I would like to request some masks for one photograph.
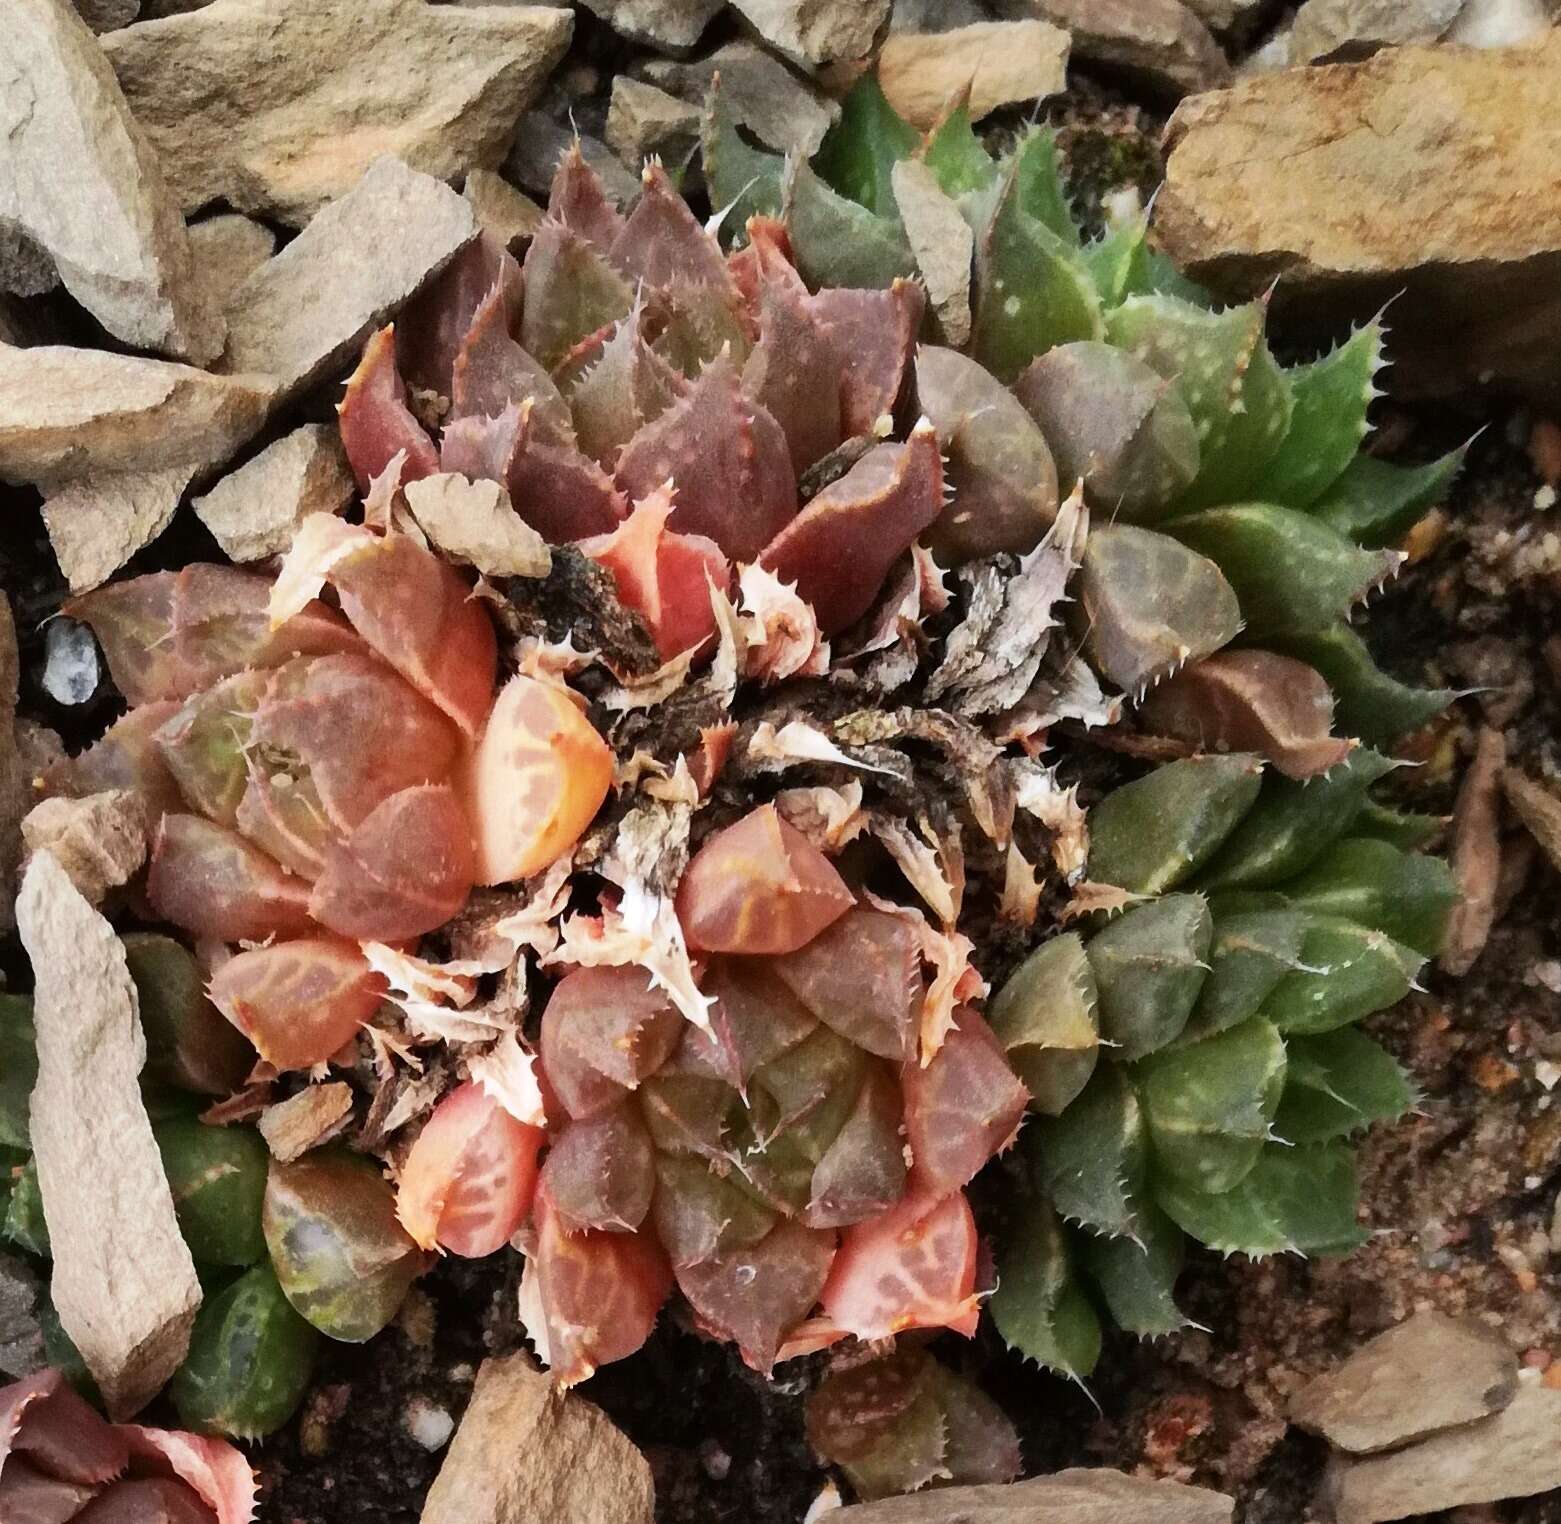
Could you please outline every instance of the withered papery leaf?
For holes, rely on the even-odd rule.
[[[409,409],[407,388],[396,366],[394,325],[388,325],[370,338],[338,408],[341,439],[361,491],[367,491],[371,481],[382,474],[394,456],[403,451],[402,481],[424,476],[438,470],[438,452],[429,436]]]
[[[408,509],[418,526],[436,547],[455,560],[472,565],[486,576],[543,577],[551,570],[551,553],[544,539],[516,514],[505,487],[491,480],[472,481],[460,474],[441,472],[408,483],[405,492]]]
[[[1452,912],[1440,964],[1445,971],[1459,976],[1469,971],[1481,954],[1495,919],[1497,894],[1501,867],[1500,806],[1506,750],[1503,732],[1491,726],[1480,730],[1475,757],[1459,789],[1454,812],[1451,865],[1462,897]]]
[[[1356,743],[1330,734],[1334,698],[1322,676],[1299,660],[1261,649],[1220,651],[1184,669],[1149,695],[1139,714],[1149,732],[1175,738],[1207,750],[1256,752],[1271,761],[1286,776],[1300,780],[1326,772],[1347,756]]]
[[[309,1086],[288,1099],[269,1106],[261,1115],[257,1125],[273,1156],[284,1163],[289,1163],[337,1135],[352,1112],[352,1090],[345,1082],[335,1081]]]
[[[896,560],[936,520],[943,506],[943,468],[933,425],[923,419],[904,444],[876,445],[844,476],[822,491],[764,549],[759,562],[789,584],[813,607],[825,635],[839,633],[867,613]]]
[[[17,902],[18,926],[36,976],[35,1017],[40,1075],[31,1102],[31,1134],[54,1261],[52,1298],[64,1329],[78,1348],[114,1417],[129,1417],[152,1397],[184,1359],[201,1294],[138,1085],[145,1052],[136,993],[121,944],[108,923],[81,897],[57,862],[45,851],[29,863]]]

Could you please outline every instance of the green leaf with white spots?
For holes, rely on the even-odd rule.
[[[1306,513],[1266,503],[1244,503],[1210,509],[1170,522],[1165,531],[1217,563],[1235,590],[1249,639],[1260,640],[1282,634],[1315,632],[1329,627],[1396,572],[1403,559],[1397,552],[1361,549]]]
[[[1197,895],[1169,895],[1129,909],[1092,938],[1087,949],[1099,996],[1098,1014],[1103,1041],[1116,1045],[1112,1057],[1129,1062],[1172,1043],[1184,1029],[1207,973],[1213,923],[1206,902]]]
[[[1089,1375],[1098,1360],[1102,1341],[1099,1319],[1074,1272],[1064,1227],[1044,1195],[1036,1190],[1017,1206],[1017,1221],[997,1254],[998,1285],[987,1305],[995,1327],[1008,1346],[1052,1371],[1077,1379]]]
[[[1288,1066],[1284,1092],[1274,1125],[1275,1134],[1289,1143],[1304,1144],[1345,1137],[1377,1121],[1392,1121],[1413,1107],[1416,1093],[1403,1068],[1378,1043],[1357,1029],[1346,1027],[1330,1033],[1291,1039],[1288,1043]]]
[[[786,192],[785,215],[799,269],[812,286],[846,286],[874,290],[890,287],[896,277],[909,277],[917,273],[914,257],[899,218],[890,220],[835,192],[803,161],[793,164]]]
[[[1090,879],[1141,894],[1159,894],[1176,887],[1212,857],[1257,799],[1262,781],[1262,760],[1245,753],[1194,757],[1169,763],[1109,793],[1090,813],[1091,844],[1087,870]]]
[[[1257,801],[1227,838],[1217,854],[1197,875],[1197,885],[1204,890],[1276,887],[1311,864],[1351,827],[1364,805],[1368,788],[1398,764],[1367,747],[1358,748],[1325,775],[1306,780],[1289,779],[1273,770],[1265,776]]]
[[[961,104],[948,114],[929,135],[922,151],[922,159],[932,171],[944,193],[957,201],[969,195],[987,190],[995,185],[999,177],[999,168],[974,133],[967,105]]]
[[[1431,958],[1443,947],[1448,919],[1460,895],[1448,865],[1441,859],[1402,852],[1390,843],[1372,838],[1346,838],[1337,842],[1285,888],[1286,895],[1301,907],[1325,915],[1343,917],[1378,930]]]
[[[1178,385],[1195,422],[1201,446],[1201,471],[1183,499],[1184,509],[1234,501],[1246,496],[1276,457],[1290,425],[1292,407],[1289,380],[1274,360],[1264,337],[1265,309],[1261,302],[1213,313],[1172,296],[1129,296],[1105,318],[1108,338]]]
[[[208,1299],[197,1316],[187,1356],[169,1389],[183,1426],[198,1433],[224,1435],[243,1440],[261,1438],[277,1430],[292,1416],[309,1383],[320,1336],[289,1304],[269,1263],[254,1266],[218,1296]]]
[[[1175,1284],[1185,1261],[1185,1236],[1156,1206],[1146,1202],[1140,1208],[1134,1237],[1107,1237],[1081,1233],[1075,1238],[1080,1265],[1095,1284],[1117,1326],[1140,1337],[1157,1337],[1175,1332],[1189,1322],[1174,1302]]]
[[[1104,336],[1099,296],[1075,246],[1033,212],[1043,201],[1038,189],[1046,177],[1035,173],[1029,162],[1034,155],[1020,151],[999,190],[992,216],[977,237],[977,297],[970,350],[973,357],[1006,384],[1012,382],[1032,359],[1059,344]]]
[[[1118,305],[1130,295],[1145,289],[1148,281],[1147,214],[1139,214],[1107,232],[1099,239],[1083,247],[1083,257],[1105,308],[1109,309]]]
[[[1096,1017],[1097,991],[1082,937],[1074,931],[1046,940],[1023,961],[989,1003],[986,1018],[1005,1049],[1009,1062],[1030,1094],[1030,1109],[1049,1115],[1059,1115],[1080,1094],[1095,1069],[1100,1049]]]
[[[1387,745],[1442,712],[1459,695],[1451,689],[1421,689],[1408,686],[1380,671],[1360,637],[1342,621],[1308,633],[1288,633],[1267,641],[1273,648],[1304,661],[1323,675],[1335,697],[1335,728],[1342,734],[1357,736],[1372,746]]]
[[[1180,1041],[1198,1041],[1236,1026],[1254,1016],[1280,979],[1298,966],[1304,931],[1304,918],[1294,909],[1279,908],[1216,915],[1209,958],[1209,972]]]
[[[875,72],[869,71],[859,79],[842,101],[840,115],[811,161],[813,168],[830,188],[881,217],[898,220],[897,204],[890,178],[895,163],[915,152],[921,142],[921,134],[896,114],[884,94]]]
[[[1046,1185],[1056,1210],[1067,1220],[1110,1235],[1134,1234],[1137,1216],[1137,1201],[1144,1184],[1147,1157],[1144,1124],[1139,1101],[1118,1063],[1101,1064],[1081,1095],[1057,1118],[1037,1118],[1026,1130],[1023,1146],[1038,1178]]]
[[[1276,1253],[1343,1254],[1358,1246],[1368,1236],[1355,1219],[1358,1186],[1353,1157],[1347,1145],[1337,1142],[1298,1147],[1269,1144],[1254,1167],[1232,1191],[1211,1195],[1169,1182],[1159,1191],[1159,1201],[1169,1216],[1191,1236],[1222,1253],[1243,1253],[1257,1258]]]
[[[1287,1036],[1330,1032],[1395,1004],[1407,994],[1424,961],[1419,954],[1380,931],[1348,919],[1308,912],[1301,954],[1303,968],[1285,976],[1265,1000],[1262,1013]]]
[[[783,201],[784,156],[753,145],[743,135],[729,96],[716,77],[709,90],[702,119],[702,166],[712,207],[727,212],[722,224],[722,237],[729,243],[743,241],[748,219],[756,215],[779,215]]]
[[[1279,451],[1253,490],[1252,496],[1300,509],[1313,504],[1347,471],[1368,431],[1367,414],[1370,402],[1378,394],[1373,381],[1382,363],[1383,328],[1375,321],[1355,332],[1349,340],[1324,358],[1289,372],[1294,406],[1289,429]]]
[[[1441,502],[1462,466],[1467,449],[1460,448],[1430,463],[1415,467],[1400,466],[1359,454],[1310,510],[1314,516],[1357,543],[1373,547],[1391,545],[1400,540],[1428,509]]]
[[[1019,210],[1055,233],[1069,248],[1078,249],[1080,242],[1079,230],[1071,211],[1062,177],[1055,135],[1050,129],[1040,128],[1028,131],[1000,168],[1011,174]]]
[[[260,1222],[270,1157],[265,1143],[254,1128],[210,1126],[192,1118],[174,1118],[159,1123],[153,1129],[174,1202],[180,1231],[195,1261],[208,1265],[249,1266],[267,1252]]]
[[[1143,266],[1143,286],[1129,294],[1167,296],[1201,309],[1214,311],[1219,305],[1208,290],[1189,279],[1168,256],[1159,250],[1151,249],[1147,253]]]
[[[1133,1077],[1140,1096],[1152,1149],[1156,1183],[1168,1180],[1203,1193],[1216,1194],[1231,1190],[1254,1166],[1268,1136],[1283,1090],[1286,1062],[1285,1043],[1272,1024],[1258,1017],[1203,1041],[1153,1055],[1135,1065]]]

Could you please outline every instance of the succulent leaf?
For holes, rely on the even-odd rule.
[[[1061,488],[1069,489],[1082,479],[1091,502],[1117,522],[1148,522],[1165,514],[1197,476],[1201,450],[1193,418],[1179,389],[1133,355],[1102,342],[1081,341],[1057,346],[1034,359],[1013,383],[1013,392],[1044,433],[1055,459]],[[1159,578],[1142,583],[1140,595],[1159,587]]]
[[[1026,132],[1014,150],[998,168],[1012,179],[1017,205],[1026,215],[1043,225],[1074,250],[1079,247],[1080,237],[1061,176],[1056,136],[1051,130],[1042,128]]]
[[[1063,1224],[1044,1194],[1035,1189],[1017,1208],[1019,1215],[997,1257],[998,1284],[988,1304],[994,1325],[1007,1345],[1045,1367],[1076,1380],[1088,1375],[1098,1361],[1102,1339],[1100,1322],[1075,1273]]]
[[[967,103],[962,102],[947,113],[928,136],[921,151],[923,161],[932,171],[944,193],[956,199],[992,188],[998,179],[999,169],[974,132]]]
[[[971,356],[1004,383],[1011,383],[1035,357],[1062,343],[1103,337],[1099,295],[1077,251],[1071,220],[1053,204],[1050,186],[1055,183],[1054,150],[1047,135],[1032,133],[1010,162],[989,222],[977,237],[977,298],[971,341]],[[1069,234],[1059,232],[1052,221],[1064,222]]]
[[[1148,222],[1147,214],[1141,213],[1109,230],[1101,238],[1083,247],[1083,257],[1106,310],[1117,306],[1130,295],[1142,293],[1149,288],[1148,248],[1146,242]]]
[[[1281,1100],[1286,1068],[1286,1044],[1272,1024],[1257,1017],[1199,1042],[1152,1055],[1135,1065],[1134,1074],[1153,1151],[1157,1190],[1167,1180],[1208,1195],[1232,1190],[1256,1164]]]
[[[1115,1045],[1112,1056],[1128,1063],[1172,1043],[1184,1029],[1208,971],[1212,923],[1207,903],[1198,895],[1168,895],[1129,910],[1090,939],[1087,951],[1099,995],[1098,1011],[1102,1040]]]
[[[1289,633],[1270,642],[1275,648],[1294,656],[1321,672],[1335,695],[1335,722],[1344,733],[1361,737],[1368,745],[1385,746],[1443,711],[1458,695],[1451,689],[1415,689],[1388,676],[1377,667],[1361,637],[1342,621],[1308,633]]]
[[[37,1076],[37,1060],[31,1000],[27,996],[0,993],[0,1147],[26,1149],[30,1146],[29,1101]]]
[[[1348,468],[1368,430],[1367,409],[1376,392],[1373,380],[1382,363],[1383,327],[1375,321],[1363,327],[1325,357],[1289,372],[1294,405],[1289,429],[1279,451],[1252,491],[1254,497],[1299,508],[1308,507],[1331,488]]]
[[[1167,531],[1217,563],[1236,591],[1248,637],[1258,639],[1279,635],[1310,634],[1328,628],[1395,572],[1403,559],[1397,552],[1360,549],[1313,517],[1298,511],[1262,503],[1245,503],[1205,510],[1176,520]]]
[[[953,498],[932,527],[927,542],[942,564],[956,564],[1001,552],[1025,553],[1035,548],[1058,514],[1057,472],[1044,435],[1018,400],[976,362],[950,348],[923,345],[916,355],[916,383],[919,406],[935,428]]]
[[[529,246],[523,268],[526,294],[519,338],[522,349],[554,374],[569,360],[576,348],[629,315],[634,303],[633,287],[587,238],[562,222],[549,218],[542,223]]]
[[[815,170],[832,189],[882,218],[895,219],[898,213],[890,175],[894,164],[913,153],[921,143],[921,135],[893,111],[875,75],[871,70],[863,75],[842,100],[839,118],[830,129],[811,162]]]
[[[277,1430],[290,1418],[308,1385],[320,1336],[289,1304],[269,1263],[255,1266],[213,1298],[209,1298],[198,1313],[187,1355],[169,1389],[183,1425],[196,1432],[221,1434],[241,1439],[260,1438]]]
[[[1421,813],[1400,811],[1368,799],[1348,826],[1352,834],[1359,837],[1369,837],[1386,841],[1404,851],[1413,852],[1425,847],[1447,828],[1447,817]]]
[[[1198,756],[1170,763],[1114,790],[1096,805],[1090,816],[1091,838],[1088,873],[1095,882],[1112,884],[1137,894],[1159,894],[1178,886],[1212,857],[1257,799],[1262,781],[1262,762],[1248,754]]]
[[[1026,1131],[1024,1145],[1036,1175],[1050,1193],[1053,1206],[1064,1218],[1104,1234],[1134,1236],[1148,1159],[1145,1125],[1139,1099],[1119,1064],[1101,1064],[1081,1094],[1060,1116],[1037,1118]]]
[[[1411,467],[1400,466],[1359,454],[1311,508],[1312,515],[1358,544],[1373,547],[1395,544],[1424,513],[1442,499],[1461,468],[1467,451],[1465,446],[1423,466]]]
[[[1254,1016],[1282,977],[1299,967],[1305,920],[1299,911],[1288,908],[1215,913],[1208,973],[1182,1039],[1197,1041],[1236,1026]]]
[[[1109,341],[1137,357],[1179,388],[1195,422],[1201,449],[1199,473],[1180,505],[1187,508],[1237,500],[1244,496],[1276,458],[1291,422],[1292,405],[1289,379],[1275,362],[1264,337],[1265,305],[1260,301],[1214,313],[1168,295],[1132,295],[1106,316]]]
[[[1103,1298],[1115,1324],[1132,1334],[1150,1338],[1173,1333],[1188,1323],[1174,1299],[1175,1285],[1184,1261],[1185,1240],[1180,1229],[1148,1201],[1140,1206],[1133,1237],[1111,1237],[1085,1233],[1075,1239],[1081,1264]]]
[[[799,268],[811,286],[886,288],[896,278],[914,275],[916,264],[898,215],[891,220],[836,192],[802,160],[790,166],[784,209]]]
[[[1302,968],[1285,976],[1264,1001],[1262,1013],[1287,1035],[1324,1033],[1353,1023],[1404,998],[1424,961],[1413,949],[1396,942],[1386,934],[1344,918],[1308,913],[1301,952]]]
[[[1217,853],[1196,875],[1197,886],[1205,890],[1276,888],[1311,864],[1351,827],[1365,803],[1368,788],[1397,764],[1367,747],[1357,749],[1324,776],[1297,781],[1275,773],[1265,777],[1256,801],[1230,833]]]
[[[1009,1062],[1029,1092],[1031,1109],[1053,1117],[1063,1113],[1088,1083],[1099,1056],[1099,1033],[1096,1021],[1097,991],[1082,936],[1072,931],[1049,939],[1036,948],[1010,977],[988,1006],[988,1021],[1005,1048]]]
[[[209,1126],[192,1118],[171,1118],[155,1125],[154,1134],[175,1206],[179,1228],[194,1260],[203,1265],[249,1266],[265,1255],[266,1246],[260,1225],[270,1153],[258,1132],[251,1128]]]
[[[743,134],[735,110],[717,75],[708,92],[701,124],[701,149],[702,165],[713,208],[725,212],[723,230],[742,230],[753,216],[778,216],[783,202],[784,156],[752,145]]]
[[[1285,894],[1303,908],[1326,915],[1344,917],[1380,931],[1430,958],[1438,955],[1443,944],[1449,916],[1460,895],[1449,866],[1440,859],[1409,854],[1380,839],[1346,838],[1337,841],[1302,874],[1285,886]]]
[[[1319,1143],[1346,1136],[1374,1122],[1395,1120],[1413,1106],[1416,1094],[1405,1071],[1373,1038],[1349,1027],[1310,1037],[1292,1037],[1287,1043],[1288,1063],[1284,1094],[1273,1125],[1277,1136],[1293,1144]]]
[[[1339,1255],[1359,1245],[1367,1235],[1355,1219],[1357,1183],[1353,1157],[1346,1144],[1337,1142],[1295,1147],[1269,1143],[1241,1184],[1222,1194],[1205,1194],[1170,1181],[1161,1188],[1159,1202],[1182,1230],[1222,1253],[1242,1253],[1257,1257],[1283,1252]]]
[[[42,1258],[49,1258],[51,1251],[35,1160],[29,1159],[12,1181],[10,1196],[7,1202],[3,1231],[6,1239],[27,1252]]]

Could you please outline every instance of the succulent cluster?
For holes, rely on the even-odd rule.
[[[764,148],[716,87],[705,119],[703,173],[718,214],[706,228],[656,163],[626,215],[571,151],[522,265],[488,239],[471,244],[365,351],[339,410],[366,520],[308,519],[275,576],[200,565],[117,584],[76,600],[132,709],[56,785],[138,790],[157,826],[145,905],[199,942],[212,1002],[259,1052],[265,1080],[329,1063],[366,1026],[395,1125],[279,1163],[246,1127],[207,1127],[176,1106],[161,1124],[170,1178],[221,1152],[235,1167],[179,1199],[195,1260],[236,1273],[207,1303],[174,1395],[192,1426],[252,1435],[283,1421],[306,1381],[315,1332],[361,1340],[389,1320],[429,1254],[526,1250],[520,1312],[539,1351],[566,1383],[639,1348],[675,1286],[698,1324],[763,1371],[796,1353],[928,1327],[972,1333],[986,1292],[998,1331],[1024,1354],[1076,1376],[1094,1363],[1102,1309],[1131,1331],[1170,1331],[1184,1233],[1225,1252],[1338,1251],[1358,1241],[1348,1135],[1410,1103],[1405,1075],[1354,1023],[1399,999],[1440,942],[1453,891],[1419,821],[1371,801],[1391,741],[1446,704],[1379,672],[1348,618],[1402,559],[1390,547],[1448,484],[1458,457],[1407,470],[1361,454],[1383,335],[1374,323],[1317,363],[1285,369],[1267,347],[1263,303],[1221,310],[1152,251],[1142,217],[1086,243],[1070,215],[1051,136],[1031,130],[995,161],[957,106],[925,137],[895,117],[869,75],[811,164]],[[1012,1447],[952,1375],[909,1348],[881,1367],[843,1365],[812,1426],[863,1490],[1012,1472]],[[162,990],[141,998],[165,1081],[222,1095],[248,1073],[249,1048],[223,1054],[191,955],[155,937]],[[975,899],[1033,943],[1047,854],[1075,928],[1036,945],[988,1007],[960,914]],[[1080,774],[1139,772],[1085,812],[1039,753],[1095,730],[1116,758]],[[994,1288],[982,1280],[968,1184],[1015,1137]],[[479,578],[441,556],[432,496],[470,511],[487,482]],[[396,1091],[411,1045],[445,1042],[437,1082]]]

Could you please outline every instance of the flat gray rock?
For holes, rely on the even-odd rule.
[[[943,1488],[843,1509],[827,1517],[839,1524],[1229,1524],[1235,1507],[1231,1497],[1169,1481],[1153,1481],[1113,1471],[1079,1468],[1012,1484]]]
[[[192,507],[229,559],[242,564],[286,552],[301,521],[314,512],[338,513],[357,495],[355,482],[336,429],[328,425],[309,424],[290,432],[217,482],[205,495],[194,498]]]
[[[197,279],[218,312],[225,311],[234,294],[247,278],[275,252],[276,237],[266,226],[240,214],[224,214],[191,225],[189,232]]]
[[[560,161],[572,145],[578,142],[584,160],[597,172],[610,199],[624,208],[638,196],[640,185],[638,174],[631,172],[607,145],[591,135],[577,132],[542,111],[529,111],[520,120],[515,131],[513,145],[503,167],[505,176],[525,191],[545,199]]]
[[[658,156],[673,169],[689,161],[698,147],[700,132],[700,109],[658,87],[621,74],[614,79],[605,130],[607,143],[632,170],[638,171],[647,157]]]
[[[1386,46],[1434,42],[1445,34],[1458,16],[1463,0],[1306,0],[1296,15],[1291,34],[1291,59],[1295,62],[1360,59]]]
[[[581,0],[586,8],[611,25],[615,31],[635,41],[670,52],[681,53],[688,51],[696,44],[711,20],[724,8],[725,0]]]
[[[157,469],[87,474],[74,479],[46,497],[41,513],[56,559],[73,593],[80,593],[101,585],[142,548],[160,535],[170,524],[197,471],[193,466],[176,466]]]
[[[351,190],[319,212],[297,238],[253,273],[236,292],[226,313],[230,338],[220,368],[228,373],[259,372],[276,378],[279,403],[322,380],[356,352],[362,343],[478,233],[472,203],[438,180],[389,157],[376,160]]]
[[[1359,1454],[1388,1450],[1451,1427],[1487,1417],[1512,1401],[1518,1382],[1518,1362],[1504,1340],[1478,1321],[1425,1310],[1369,1341],[1334,1370],[1314,1379],[1290,1402],[1291,1421],[1327,1439],[1336,1448]]]
[[[888,18],[891,0],[731,0],[732,7],[768,46],[806,68],[867,57]]]
[[[1474,1504],[1533,1495],[1561,1487],[1561,1391],[1525,1381],[1508,1406],[1490,1418],[1441,1433],[1403,1450],[1366,1458],[1334,1457],[1324,1478],[1322,1498],[1337,1524],[1372,1524]]]
[[[474,166],[495,168],[509,145],[517,120],[563,54],[573,28],[570,10],[529,5],[469,7],[425,4],[423,0],[216,0],[203,8],[109,33],[101,40],[133,110],[159,151],[175,195],[187,211],[222,197],[240,211],[268,214],[300,227],[325,203],[351,189],[376,157],[389,153],[438,178],[455,179]]]
[[[197,282],[179,203],[164,178],[156,150],[130,110],[96,39],[68,0],[6,0],[3,55],[0,59],[0,229],[16,229],[51,261],[65,287],[112,335],[130,345],[205,364],[220,352],[223,334],[217,314],[206,304]]]

